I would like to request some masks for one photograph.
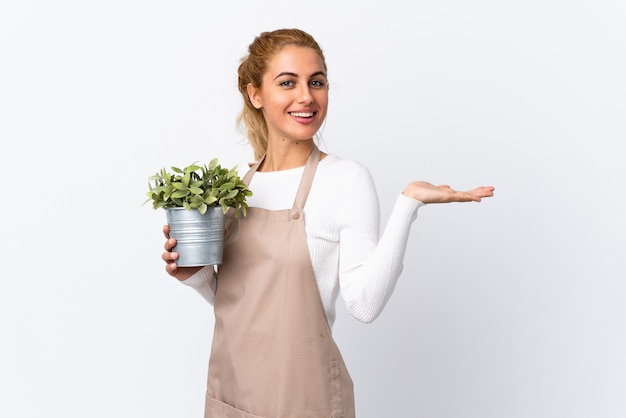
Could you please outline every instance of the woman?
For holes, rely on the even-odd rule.
[[[209,369],[205,417],[355,417],[352,381],[332,336],[336,300],[340,292],[350,313],[360,321],[371,322],[378,316],[391,295],[400,272],[410,228],[421,205],[433,203],[477,201],[493,195],[494,187],[482,187],[466,192],[422,182],[411,182],[399,195],[383,234],[379,240],[379,208],[373,181],[367,169],[355,162],[320,152],[313,140],[327,115],[329,85],[323,52],[311,36],[301,30],[283,29],[258,35],[238,68],[239,89],[245,103],[240,119],[244,125],[258,161],[244,177],[254,195],[247,200],[250,207],[246,217],[234,220],[228,229],[223,264],[218,268],[179,268],[176,264],[175,240],[170,238],[168,225],[163,228],[166,240],[163,256],[168,273],[195,289],[214,305],[215,326]]]

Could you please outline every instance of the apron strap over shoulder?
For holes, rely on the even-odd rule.
[[[320,151],[314,142],[313,146],[306,163],[302,179],[296,195],[293,207],[294,210],[299,210],[303,209],[307,199],[314,177],[317,166],[320,160]]]
[[[256,172],[258,168],[261,164],[265,158],[265,153],[257,162],[252,165],[242,179],[246,186],[249,186],[250,180],[251,182],[252,177]]]

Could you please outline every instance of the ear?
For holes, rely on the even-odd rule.
[[[262,103],[258,89],[257,89],[250,83],[248,83],[247,88],[247,92],[251,102],[253,106],[257,109],[261,109],[262,107]]]

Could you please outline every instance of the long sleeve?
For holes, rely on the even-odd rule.
[[[216,286],[216,274],[214,266],[205,266],[193,275],[181,283],[191,287],[199,293],[205,300],[211,304],[215,303],[214,302]]]
[[[340,226],[339,253],[339,280],[342,297],[345,301],[348,311],[358,320],[368,323],[376,319],[383,309],[393,292],[398,279],[403,269],[403,262],[411,225],[417,217],[417,210],[423,203],[402,195],[398,196],[381,238],[379,240],[379,203],[372,179],[366,170],[357,173],[357,178],[342,202]]]

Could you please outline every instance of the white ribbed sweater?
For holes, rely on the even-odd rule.
[[[331,329],[335,319],[335,303],[340,291],[348,310],[355,318],[363,322],[371,322],[379,315],[390,297],[403,267],[403,260],[411,225],[416,218],[418,209],[423,203],[399,194],[384,231],[379,240],[380,226],[379,202],[374,183],[368,170],[359,163],[330,154],[319,163],[304,210],[306,237],[320,295]],[[255,173],[249,186],[254,194],[247,201],[250,207],[258,207],[270,210],[291,209],[304,167],[281,171]],[[214,269],[210,266],[204,268],[183,282],[197,290],[210,304],[214,301],[215,278]]]

